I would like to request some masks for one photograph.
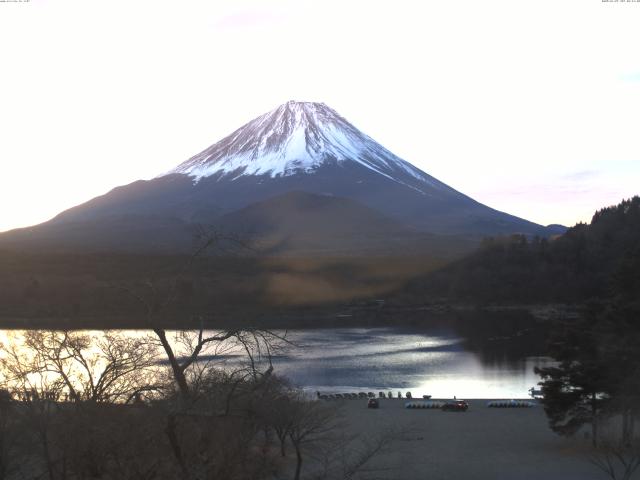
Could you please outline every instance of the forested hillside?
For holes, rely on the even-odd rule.
[[[415,303],[444,300],[454,302],[487,303],[545,303],[549,302],[580,303],[588,299],[609,296],[614,280],[620,276],[627,276],[627,282],[637,282],[640,268],[640,197],[636,196],[617,205],[597,210],[589,224],[580,223],[555,239],[528,238],[522,235],[485,239],[477,252],[436,272],[411,280],[398,297],[403,301]]]

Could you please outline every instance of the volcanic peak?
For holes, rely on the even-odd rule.
[[[220,141],[184,162],[170,172],[189,175],[197,181],[216,174],[236,178],[246,175],[268,175],[273,178],[303,173],[312,173],[322,165],[329,163],[355,162],[368,169],[396,181],[399,173],[403,176],[407,175],[430,184],[439,183],[409,163],[401,159],[360,131],[335,111],[323,103],[290,101],[254,119]]]

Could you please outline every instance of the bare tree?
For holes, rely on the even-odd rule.
[[[302,466],[307,465],[307,472],[304,477],[316,480],[350,480],[356,478],[357,474],[379,472],[383,469],[371,465],[372,460],[386,453],[392,442],[400,436],[397,432],[387,431],[365,438],[347,434],[341,413],[337,407],[326,403],[307,399],[302,392],[289,391],[268,405],[274,411],[271,417],[272,427],[278,436],[281,456],[285,456],[285,434],[292,445],[296,455],[295,468],[293,475],[295,480],[302,478]]]
[[[32,331],[15,333],[7,344],[0,346],[0,370],[12,392],[21,399],[21,410],[38,445],[38,456],[50,480],[97,477],[124,478],[226,478],[260,478],[273,467],[267,455],[257,453],[258,435],[267,427],[262,407],[278,395],[279,385],[274,379],[271,358],[276,350],[287,343],[286,335],[264,329],[248,328],[208,331],[203,327],[189,331],[170,331],[161,324],[160,314],[175,298],[182,277],[178,276],[166,289],[151,281],[138,291],[130,288],[126,291],[145,308],[146,321],[153,335],[121,334],[109,332]],[[160,401],[149,403],[147,407],[125,406],[141,395],[153,392]],[[134,430],[122,434],[123,425]],[[162,375],[169,375],[170,381],[163,380]],[[168,368],[162,366],[163,356]],[[197,251],[191,262],[201,253]]]
[[[0,347],[4,353],[0,362],[10,387],[27,392],[33,391],[67,398],[74,401],[88,401],[102,403],[125,403],[132,400],[139,392],[161,387],[148,383],[154,374],[157,354],[145,339],[105,331],[92,333],[78,332],[30,330],[13,335],[10,341],[11,345]]]
[[[21,427],[30,433],[34,442],[29,449],[38,452],[43,464],[44,474],[51,480],[55,480],[57,476],[56,468],[62,455],[52,447],[51,436],[55,413],[52,403],[63,397],[64,383],[60,378],[53,376],[45,376],[37,366],[34,353],[23,349],[15,334],[9,337],[8,344],[0,344],[0,370],[8,392],[13,397],[17,397],[20,401],[22,407],[15,410]]]
[[[293,425],[294,418],[290,406],[293,400],[288,396],[284,395],[274,400],[271,405],[271,411],[269,417],[269,424],[276,434],[279,441],[280,456],[285,457],[286,455],[286,442]]]
[[[213,361],[231,355],[242,357],[246,360],[245,365],[236,365],[236,369],[246,371],[255,380],[263,376],[270,375],[273,370],[271,357],[282,345],[287,343],[286,334],[281,334],[263,329],[246,328],[218,331],[207,331],[202,327],[196,331],[181,331],[169,332],[163,329],[153,329],[156,335],[169,363],[173,377],[180,393],[184,399],[188,399],[192,396],[194,383],[189,381],[191,370],[195,370],[201,374],[204,370],[197,365],[200,360],[208,368],[215,366]],[[264,370],[259,369],[264,365]]]
[[[391,443],[401,436],[395,431],[387,431],[370,437],[363,437],[356,435],[347,435],[343,434],[333,435],[322,443],[314,456],[316,461],[321,467],[318,473],[313,476],[313,480],[351,480],[362,474],[379,474],[383,471],[393,469],[388,465],[384,467],[370,465],[373,460],[388,453]]]
[[[175,277],[163,288],[156,282],[148,280],[137,289],[124,286],[117,287],[142,306],[145,325],[152,331],[168,362],[176,385],[184,401],[190,398],[192,387],[189,382],[189,370],[205,355],[208,360],[207,366],[212,365],[211,360],[225,354],[241,351],[249,361],[255,377],[271,373],[272,367],[270,360],[275,348],[287,343],[286,334],[279,334],[270,330],[244,326],[234,329],[206,331],[201,320],[199,329],[183,331],[170,331],[161,324],[159,316],[178,299],[181,285],[198,260],[212,250],[227,253],[242,250],[251,251],[249,244],[236,235],[214,231],[206,231],[201,228],[197,236],[198,246]],[[257,368],[259,360],[267,358],[268,364],[266,371],[260,373]]]
[[[0,389],[0,480],[10,479],[19,469],[22,459],[19,451],[20,433],[16,420],[16,415],[14,402],[8,390],[4,389]]]
[[[161,474],[166,478],[174,478],[179,476],[163,431],[164,412],[154,406],[111,404],[84,402],[81,408],[61,408],[57,414],[57,423],[52,431],[52,444],[62,451],[63,459],[58,470],[66,469],[70,479],[85,478],[150,479]]]
[[[182,268],[168,284],[150,280],[134,288],[125,285],[118,287],[142,307],[145,325],[153,332],[154,339],[149,342],[164,353],[177,395],[177,400],[167,413],[165,432],[176,460],[185,478],[197,476],[199,470],[206,469],[201,456],[193,456],[198,447],[192,440],[198,436],[185,434],[185,429],[193,431],[193,418],[199,418],[199,424],[208,424],[210,429],[218,428],[221,434],[227,421],[215,418],[230,415],[232,406],[238,397],[244,395],[250,398],[268,382],[273,371],[271,358],[275,350],[287,343],[286,335],[260,328],[242,327],[223,330],[205,330],[203,319],[195,319],[200,325],[198,329],[170,331],[161,319],[180,297],[181,286],[197,261],[210,250],[247,249],[247,245],[235,236],[215,232],[201,234],[200,244]],[[217,388],[222,388],[226,404],[221,412],[211,402],[211,379],[218,380]],[[238,435],[240,451],[246,447],[245,440],[254,436],[251,430],[239,429],[247,435]],[[199,443],[207,445],[206,438],[214,438],[221,441],[219,436],[211,434]],[[229,466],[231,455],[219,465]],[[226,361],[230,357],[240,361],[235,363]],[[225,448],[233,443],[226,441]],[[189,319],[190,324],[194,324],[194,319]]]
[[[640,438],[620,440],[612,440],[609,438],[601,438],[599,447],[592,452],[589,456],[589,461],[600,470],[613,480],[629,480],[640,467]]]
[[[109,423],[106,419],[113,419],[118,410],[107,410],[108,405],[127,404],[142,393],[160,389],[162,385],[154,383],[157,370],[155,350],[143,338],[111,332],[79,332],[39,331],[13,332],[6,344],[0,345],[0,373],[12,395],[20,401],[20,407],[15,409],[21,424],[36,442],[32,448],[39,452],[45,472],[50,480],[64,479],[75,458],[75,470],[99,471],[98,466],[112,462],[114,442],[107,448],[108,442],[115,437],[113,433],[107,433],[109,425],[122,423],[115,421]]]
[[[288,428],[288,435],[296,454],[296,465],[294,479],[299,480],[301,475],[303,460],[303,454],[305,447],[318,442],[325,437],[336,428],[336,413],[335,409],[323,403],[316,401],[309,401],[300,396],[289,403],[288,409],[290,414],[290,424]]]

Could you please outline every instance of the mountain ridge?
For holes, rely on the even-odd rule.
[[[136,248],[144,249],[145,237],[150,244],[161,244],[169,252],[174,241],[176,248],[185,248],[182,233],[170,229],[195,230],[198,224],[215,225],[236,211],[294,191],[352,201],[402,225],[405,230],[431,234],[473,237],[518,234],[547,236],[557,233],[558,228],[548,228],[488,207],[448,186],[392,153],[356,128],[331,108],[320,103],[290,101],[252,120],[226,137],[167,172],[151,180],[140,180],[120,187],[61,213],[47,223],[0,235],[0,244],[15,243],[18,236],[46,248],[45,238],[54,230],[57,243],[65,243],[65,227],[74,238],[73,245],[91,249],[97,244],[115,250],[130,249],[129,230],[136,238]],[[106,221],[119,235],[106,234],[102,226]],[[324,215],[323,210],[310,211],[309,215]],[[378,216],[367,215],[375,224]],[[389,244],[398,246],[389,235]],[[327,224],[327,232],[331,233],[331,225]],[[264,204],[255,210],[264,211]]]

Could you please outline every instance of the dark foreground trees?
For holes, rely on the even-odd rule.
[[[615,304],[591,305],[580,321],[565,322],[555,335],[550,354],[560,362],[557,366],[535,369],[542,378],[541,386],[544,397],[543,402],[550,426],[555,432],[564,435],[572,435],[585,425],[590,425],[593,445],[598,445],[598,427],[613,421],[619,423],[618,435],[623,445],[631,444],[637,436],[635,425],[640,412],[640,351],[638,347],[640,339],[640,316],[637,312],[624,309]]]
[[[585,307],[579,319],[565,320],[556,323],[549,353],[560,363],[556,366],[536,370],[542,377],[543,402],[548,415],[551,428],[562,434],[574,434],[583,424],[591,424],[594,445],[597,445],[598,425],[615,421],[619,423],[618,436],[622,445],[631,445],[637,438],[635,424],[640,412],[640,312],[640,249],[636,248],[627,252],[622,262],[611,277],[608,297],[595,300]]]
[[[114,289],[124,293],[124,299],[137,303],[148,333],[39,331],[17,332],[0,348],[0,377],[7,401],[0,403],[0,474],[7,478],[46,478],[50,480],[113,479],[257,480],[267,478],[352,478],[387,442],[336,442],[336,409],[309,399],[275,376],[271,356],[288,343],[285,334],[245,326],[223,330],[168,330],[166,314],[177,315],[188,289],[191,266],[208,248],[239,244],[236,240],[209,233],[182,271],[161,283],[150,279],[137,285],[114,285]],[[317,452],[340,451],[340,456],[326,454],[320,461]],[[203,317],[189,319],[190,325],[204,324]],[[303,465],[311,474],[303,477]],[[341,468],[332,468],[338,462]]]
[[[362,441],[346,437],[340,429],[338,412],[333,404],[311,400],[275,375],[262,352],[265,346],[251,337],[230,336],[216,345],[217,351],[194,359],[184,371],[188,389],[185,394],[167,362],[158,362],[163,352],[158,345],[154,351],[142,337],[112,332],[17,332],[0,349],[0,376],[4,384],[0,396],[0,479],[46,478],[50,480],[101,479],[208,479],[243,480],[267,478],[315,478],[338,479],[351,478],[388,444],[390,436]],[[206,337],[197,331],[192,334],[175,332],[168,338],[176,352],[189,351]],[[221,367],[215,352],[238,357]],[[182,366],[188,360],[177,354]]]
[[[589,461],[612,479],[629,479],[640,466],[640,437],[636,428],[636,420],[640,414],[640,298],[640,196],[616,206],[597,212],[590,226],[571,232],[565,241],[582,238],[581,248],[570,250],[579,255],[583,274],[597,279],[601,288],[593,291],[598,294],[584,305],[579,319],[565,319],[554,322],[549,352],[559,363],[555,366],[536,370],[542,377],[543,402],[550,426],[555,432],[570,436],[589,424],[594,450]]]
[[[589,456],[589,461],[612,480],[630,480],[640,468],[640,439],[634,438],[629,441],[622,441],[616,436],[605,436],[601,441],[598,449],[595,449]]]
[[[556,366],[535,369],[542,379],[541,386],[543,397],[542,401],[549,421],[550,428],[556,433],[567,436],[573,435],[585,425],[590,425],[593,444],[597,445],[598,427],[598,420],[605,410],[610,400],[610,383],[609,368],[605,365],[599,343],[591,325],[585,321],[572,321],[560,327],[552,344],[550,354],[560,363]]]

